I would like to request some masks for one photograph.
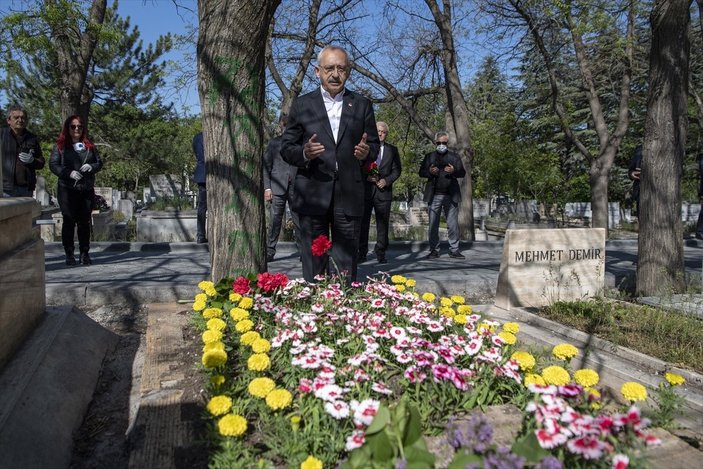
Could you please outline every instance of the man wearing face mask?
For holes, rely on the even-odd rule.
[[[466,259],[459,249],[458,205],[461,200],[461,193],[457,179],[466,175],[461,159],[456,153],[448,151],[449,134],[445,131],[435,133],[436,150],[425,155],[420,167],[419,176],[428,179],[425,188],[423,200],[428,204],[429,220],[428,238],[430,251],[427,258],[432,259],[439,257],[439,224],[442,210],[446,218],[450,251],[449,257],[457,259]]]

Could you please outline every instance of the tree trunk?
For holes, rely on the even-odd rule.
[[[681,219],[681,193],[680,186],[688,126],[687,109],[687,92],[689,68],[689,0],[657,0],[654,5],[650,17],[652,36],[650,59],[649,90],[642,165],[639,221],[640,225],[637,274],[637,292],[646,296],[672,291],[681,291],[685,285],[683,253],[683,229]]]
[[[589,175],[589,179],[591,194],[591,208],[592,216],[590,226],[596,228],[606,228],[607,233],[608,221],[608,174],[609,166],[607,169],[602,166],[603,160],[599,159],[592,160]]]
[[[221,1],[199,0],[198,85],[202,112],[208,198],[208,216],[207,231],[210,247],[211,277],[214,282],[224,277],[264,271],[266,267],[266,246],[261,157],[263,149],[264,93],[265,45],[273,13],[281,0],[227,0]]]

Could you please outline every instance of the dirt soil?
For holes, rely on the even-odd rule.
[[[143,431],[137,419],[140,395],[140,380],[144,361],[145,339],[148,309],[144,306],[134,305],[107,305],[94,310],[83,310],[85,314],[120,337],[115,348],[107,353],[94,394],[81,427],[74,435],[74,446],[71,469],[116,468],[129,468],[130,448],[140,445],[138,439],[143,438]],[[190,404],[181,407],[181,419],[195,428],[196,438],[187,448],[177,448],[177,467],[207,468],[207,448],[202,445],[204,429],[201,407]],[[178,386],[184,390],[183,402],[202,402],[202,376],[194,368],[195,361],[200,354],[197,330],[189,328],[183,332],[187,348],[178,371],[185,377]]]

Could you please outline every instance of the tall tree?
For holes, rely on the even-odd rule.
[[[680,215],[682,166],[685,154],[688,125],[689,41],[688,31],[691,0],[657,0],[653,6],[650,17],[652,36],[650,59],[649,94],[642,162],[641,185],[640,235],[638,245],[637,290],[641,295],[651,295],[661,293],[660,289],[670,287],[680,292],[684,285],[683,229]]]
[[[211,277],[216,280],[237,273],[259,272],[266,269],[264,213],[261,158],[263,141],[265,46],[272,18],[281,0],[199,0],[199,33],[197,50],[198,66],[198,87],[202,111],[208,195],[208,236],[210,243]]]

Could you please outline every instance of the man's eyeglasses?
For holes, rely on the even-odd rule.
[[[448,141],[436,141],[435,143],[438,145],[447,145],[448,143]]]
[[[339,74],[345,74],[347,73],[347,69],[346,67],[330,65],[330,66],[319,67],[322,70],[327,74],[332,74],[335,70]]]
[[[74,124],[70,125],[70,129],[73,130],[83,129],[83,126],[81,125],[72,125]]]

